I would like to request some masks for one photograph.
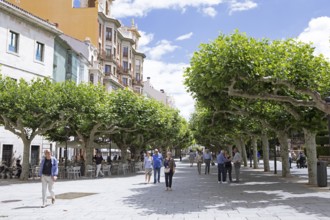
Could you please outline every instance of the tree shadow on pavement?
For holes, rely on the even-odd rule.
[[[227,183],[219,184],[217,181],[217,166],[211,167],[211,175],[198,175],[196,166],[190,167],[188,163],[178,163],[178,172],[174,175],[173,182],[173,191],[165,191],[164,177],[161,184],[152,184],[148,187],[133,189],[134,195],[124,198],[124,203],[129,206],[145,210],[140,215],[148,215],[152,214],[161,215],[180,215],[213,211],[217,211],[226,212],[229,217],[246,213],[248,215],[256,210],[255,217],[260,217],[264,215],[276,217],[282,213],[289,215],[295,213],[309,215],[313,214],[319,217],[328,217],[330,213],[328,206],[330,199],[330,194],[326,193],[318,192],[301,184],[295,183],[289,179],[283,178],[247,168],[241,168],[242,183]]]

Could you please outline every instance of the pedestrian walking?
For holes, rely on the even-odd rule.
[[[191,167],[192,167],[196,157],[196,153],[192,150],[190,150],[189,155],[190,168]]]
[[[198,151],[197,154],[196,158],[197,166],[198,174],[201,175],[201,168],[203,161],[203,156],[201,151]]]
[[[145,177],[145,181],[146,185],[148,182],[148,184],[150,183],[150,179],[152,174],[152,166],[153,160],[151,156],[149,151],[148,152],[147,150],[146,155],[144,158]]]
[[[234,156],[232,162],[233,160],[235,172],[236,182],[237,182],[241,181],[239,180],[240,176],[240,171],[241,163],[242,159],[240,154],[237,148],[234,148]]]
[[[162,155],[159,153],[158,149],[155,149],[154,152],[152,159],[153,159],[153,163],[154,177],[154,184],[156,184],[156,182],[160,183],[160,170],[162,165],[163,159]]]
[[[164,161],[164,167],[165,177],[166,191],[170,190],[171,192],[172,188],[172,182],[173,176],[175,172],[175,169],[176,165],[174,159],[172,158],[172,154],[171,152],[167,152],[167,156],[165,160]]]
[[[225,165],[225,169],[226,175],[228,172],[228,176],[229,182],[232,182],[232,159],[230,155],[226,150],[225,152],[225,156],[226,160]]]
[[[226,159],[224,155],[224,151],[222,149],[219,154],[217,156],[218,172],[218,183],[222,183],[226,182],[226,174],[225,165]]]
[[[101,169],[102,163],[103,159],[104,160],[100,152],[97,152],[96,156],[94,158],[96,165],[96,178],[98,178],[99,172],[102,176],[103,178],[104,174]]]
[[[44,153],[45,155],[42,160],[40,165],[39,176],[41,177],[42,187],[42,208],[46,207],[47,203],[47,193],[46,191],[48,187],[48,190],[51,195],[51,201],[53,205],[55,202],[55,194],[53,189],[54,187],[54,182],[56,181],[58,174],[58,162],[56,158],[52,156],[50,151],[45,149]]]
[[[203,155],[203,159],[205,163],[205,174],[209,174],[210,172],[210,166],[211,158],[211,154],[208,149],[206,149]]]

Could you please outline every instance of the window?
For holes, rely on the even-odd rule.
[[[88,8],[95,7],[96,3],[95,5],[95,0],[72,0],[72,4],[73,8]]]
[[[106,10],[106,15],[109,15],[109,11],[110,13],[109,8],[108,1],[106,1],[106,5],[105,12]]]
[[[127,61],[123,61],[123,68],[126,73],[128,70],[128,62]]]
[[[123,84],[124,86],[128,86],[128,79],[127,78],[123,78]]]
[[[102,26],[99,22],[99,38],[101,38],[102,30]]]
[[[93,85],[94,83],[94,74],[90,74],[90,81]]]
[[[123,47],[123,57],[126,57],[127,59],[128,55],[128,47]]]
[[[18,53],[18,48],[19,38],[19,34],[12,31],[10,31],[8,50],[11,52]]]
[[[111,41],[112,41],[112,28],[107,27],[106,30],[106,40]]]
[[[114,31],[114,43],[116,43],[117,37],[117,31]]]
[[[106,50],[106,56],[109,57],[111,56],[111,47],[106,47],[105,52]]]
[[[136,73],[136,81],[140,81],[140,73]]]
[[[117,68],[113,67],[113,74],[116,75],[116,69]]]
[[[110,74],[111,72],[111,65],[105,65],[105,72],[106,74]]]
[[[39,61],[43,62],[44,60],[44,44],[43,44],[39,42],[36,43],[36,49],[35,58],[38,62]]]
[[[135,63],[135,68],[136,72],[140,72],[140,66],[141,68],[140,64],[140,60],[136,60]]]
[[[114,54],[116,57],[116,48],[114,48]]]

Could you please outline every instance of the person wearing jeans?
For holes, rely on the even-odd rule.
[[[163,159],[162,155],[158,152],[158,149],[155,149],[154,152],[152,159],[153,161],[154,177],[154,184],[156,184],[156,182],[160,183],[160,172]]]
[[[173,176],[175,172],[175,169],[176,165],[174,159],[173,160],[171,152],[167,152],[167,156],[165,160],[164,161],[165,180],[166,187],[166,191],[171,191],[172,189],[172,182]]]
[[[203,155],[203,159],[205,163],[205,174],[209,174],[210,172],[210,166],[211,158],[211,154],[210,154],[208,149],[206,149]]]
[[[224,155],[224,151],[222,149],[217,157],[218,171],[218,183],[221,183],[226,182],[226,174],[225,165],[226,159]]]
[[[42,159],[39,172],[39,176],[41,176],[42,186],[42,208],[46,207],[47,199],[47,192],[46,194],[47,186],[52,199],[52,204],[56,203],[55,202],[55,194],[53,190],[54,182],[56,181],[58,173],[58,162],[56,158],[51,156],[51,154],[49,150],[45,150],[45,157]]]
[[[225,153],[226,162],[225,163],[225,169],[226,175],[228,172],[229,182],[232,182],[232,164],[231,157],[227,151]]]

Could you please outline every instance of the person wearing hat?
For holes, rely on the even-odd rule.
[[[155,149],[154,152],[152,159],[153,159],[154,178],[154,184],[156,184],[157,180],[159,184],[160,182],[160,172],[163,161],[163,157],[162,156],[158,151],[158,149]]]

